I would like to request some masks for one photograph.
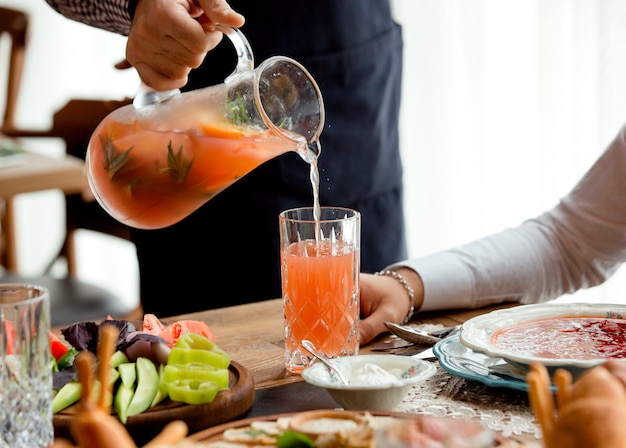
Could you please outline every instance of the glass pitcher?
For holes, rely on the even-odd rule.
[[[86,159],[89,184],[97,200],[110,215],[129,226],[146,229],[162,228],[180,221],[227,187],[266,161],[289,151],[297,151],[306,162],[313,163],[319,155],[319,138],[324,122],[324,108],[321,94],[315,81],[304,67],[290,58],[278,56],[266,60],[255,69],[251,49],[244,35],[237,29],[216,25],[231,41],[237,53],[238,62],[234,72],[222,84],[184,93],[177,90],[162,92],[144,90],[136,96],[133,103],[111,112],[96,128],[89,142]]]

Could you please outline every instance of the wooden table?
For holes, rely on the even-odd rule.
[[[266,301],[178,316],[162,320],[169,322],[181,319],[194,319],[206,322],[214,332],[217,342],[231,357],[249,370],[253,375],[256,390],[272,388],[302,381],[300,375],[289,374],[284,367],[284,339],[282,299],[275,299]],[[420,313],[414,320],[423,323],[441,324],[447,326],[461,323],[470,318],[496,308],[502,308],[508,305],[501,305],[497,307],[474,310],[439,313]],[[384,335],[360,349],[360,353],[370,353],[372,344],[382,341],[389,336]]]
[[[243,417],[248,418],[321,409],[337,408],[336,402],[326,393],[320,393],[319,389],[303,381],[300,375],[290,375],[284,367],[284,340],[282,298],[182,315],[162,319],[165,324],[184,319],[200,320],[207,323],[215,335],[217,343],[236,361],[248,370],[254,379],[255,393],[253,406]],[[445,397],[433,397],[439,410],[447,403],[453,402],[452,407],[462,409],[461,415],[467,415],[467,409],[475,404],[477,408],[474,417],[495,415],[495,419],[513,419],[516,429],[521,418],[524,422],[523,432],[513,432],[515,439],[537,443],[536,424],[529,409],[526,394],[519,391],[491,390],[487,386],[451,376],[438,368],[439,373],[433,379],[436,384],[441,384]],[[505,304],[474,310],[460,310],[444,312],[418,313],[411,323],[436,324],[447,326],[459,324],[475,316],[497,309],[510,307],[517,304]],[[365,346],[361,347],[360,353],[373,353],[372,346],[390,339],[390,335],[384,334]],[[471,403],[467,401],[477,394],[483,403]],[[503,412],[496,403],[506,403],[507,409]],[[454,388],[461,394],[450,393]]]
[[[17,241],[17,232],[15,220],[14,197],[21,194],[54,189],[62,191],[66,194],[75,194],[89,191],[87,179],[84,169],[84,162],[80,159],[67,155],[60,158],[56,158],[32,153],[26,153],[24,163],[0,168],[0,198],[4,199],[5,207],[2,217],[1,228],[4,244],[2,255],[2,261],[5,268],[10,271],[18,272]]]
[[[20,194],[51,189],[58,189],[68,194],[82,193],[88,189],[88,185],[84,167],[84,161],[73,156],[65,156],[58,158],[32,153],[26,153],[24,162],[14,165],[0,168],[0,197],[6,198]]]
[[[232,358],[249,370],[255,381],[255,403],[244,417],[248,418],[318,409],[332,409],[338,407],[329,394],[320,393],[319,389],[303,381],[300,375],[289,375],[284,367],[284,341],[282,299],[260,302],[177,316],[163,320],[168,323],[181,319],[191,319],[204,321],[210,326],[218,343]],[[478,394],[483,402],[475,406],[486,406],[490,413],[515,422],[525,418],[524,433],[514,433],[513,438],[537,444],[536,426],[529,409],[526,394],[519,391],[493,390],[481,384],[464,384],[464,379],[447,376],[451,383],[443,386],[448,404],[451,399],[449,389],[456,388],[463,398]],[[412,323],[451,325],[462,323],[470,318],[495,309],[506,308],[517,304],[503,304],[497,306],[473,310],[459,310],[446,312],[420,313],[413,319]],[[372,346],[390,339],[390,335],[384,334],[361,348],[359,353],[372,353]],[[462,399],[454,405],[466,411],[471,404]],[[504,403],[510,408],[506,412],[500,412],[497,403]],[[448,381],[440,377],[440,381]]]

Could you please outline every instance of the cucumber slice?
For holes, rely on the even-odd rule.
[[[78,402],[81,395],[82,385],[78,382],[71,381],[62,386],[59,390],[54,397],[52,401],[52,410],[53,414],[57,413],[62,410]]]
[[[137,384],[134,395],[127,409],[127,417],[138,414],[149,408],[159,388],[159,375],[153,362],[146,358],[141,357],[136,359],[137,379]]]
[[[128,416],[128,409],[131,402],[133,398],[135,392],[132,384],[128,385],[121,383],[116,392],[113,404],[115,410],[119,418],[122,423],[126,424]]]
[[[165,365],[160,363],[159,368],[159,385],[158,390],[150,406],[151,408],[155,406],[161,402],[169,397],[166,384],[164,378]]]
[[[130,362],[129,361],[128,357],[122,351],[118,350],[112,356],[110,362],[111,367],[116,368],[121,364],[126,363]]]
[[[122,363],[117,367],[121,380],[122,384],[128,387],[133,387],[135,383],[137,375],[136,367],[136,363]]]

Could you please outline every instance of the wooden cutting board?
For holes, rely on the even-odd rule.
[[[254,381],[252,376],[247,369],[237,362],[231,361],[229,369],[230,376],[229,389],[218,393],[213,402],[199,405],[189,405],[168,400],[145,412],[128,418],[126,428],[138,445],[142,446],[156,436],[167,423],[176,420],[184,420],[188,426],[190,434],[216,425],[235,420],[249,411],[253,404],[255,392]],[[70,424],[78,409],[76,404],[54,415],[53,420],[55,436],[72,440],[70,433]]]
[[[294,413],[286,413],[253,417],[240,420],[227,422],[204,430],[189,436],[187,440],[204,443],[218,442],[223,440],[222,435],[227,429],[248,427],[252,422],[259,421],[275,421],[281,418],[294,417],[300,415],[321,411],[309,411]],[[537,448],[539,445],[533,440],[531,444],[526,445],[527,441],[523,438],[514,436],[508,438],[496,433],[493,448],[497,448],[504,444],[508,448]],[[368,413],[374,416],[389,417],[395,417],[401,419],[419,418],[418,414],[411,414],[396,412],[370,411]],[[338,411],[353,414],[357,414],[364,415],[365,411]],[[328,413],[337,411],[328,409]]]
[[[223,433],[228,429],[235,428],[243,428],[248,426],[252,423],[258,421],[275,421],[281,418],[292,417],[303,414],[307,414],[311,412],[317,412],[318,410],[314,411],[308,411],[296,413],[284,413],[265,416],[260,416],[248,418],[236,421],[227,422],[217,426],[209,428],[189,436],[188,439],[193,441],[207,443],[221,441]],[[393,413],[377,412],[372,412],[371,415],[388,415],[392,417]],[[362,412],[354,411],[345,411],[346,413],[353,414],[362,414]],[[406,414],[395,414],[398,416],[406,416]],[[328,409],[329,412],[334,412],[336,411]]]

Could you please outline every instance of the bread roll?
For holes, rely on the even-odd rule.
[[[606,361],[603,365],[616,379],[620,381],[626,389],[626,363],[624,359],[617,359],[613,358]]]
[[[591,369],[584,373],[573,385],[570,395],[570,400],[575,400],[589,397],[604,398],[612,400],[617,400],[626,405],[626,391],[620,382],[603,366],[599,366]]]
[[[557,419],[551,439],[546,445],[550,447],[569,448],[626,448],[626,408],[610,402],[605,399],[593,398],[586,398],[579,400],[573,401],[564,408]]]
[[[568,401],[559,410],[552,435],[545,446],[564,448],[626,448],[626,391],[622,383],[611,374],[605,367],[600,366],[594,368],[583,374],[580,378],[572,387]]]

